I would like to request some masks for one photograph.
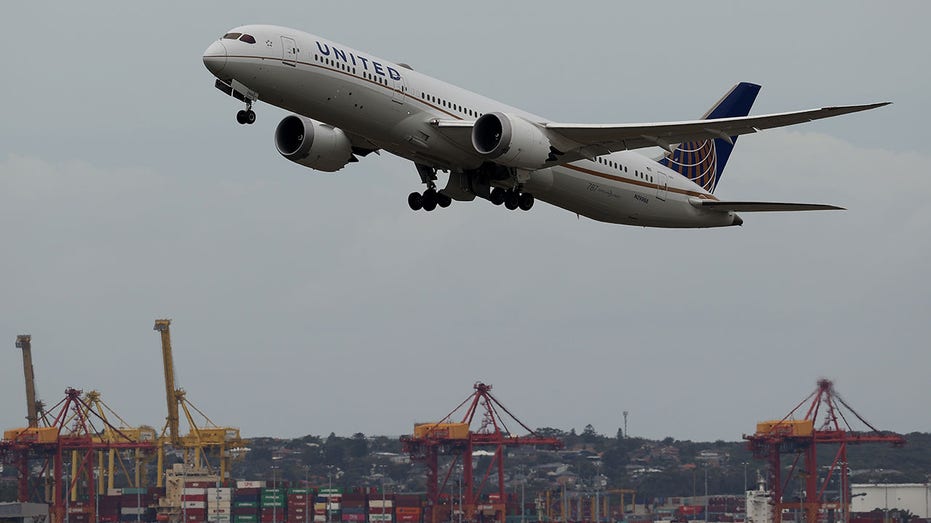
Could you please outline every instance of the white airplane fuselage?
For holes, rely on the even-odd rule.
[[[419,164],[453,172],[480,168],[486,159],[448,138],[432,122],[439,119],[473,121],[484,113],[501,112],[516,114],[532,122],[547,122],[545,119],[426,75],[401,65],[314,35],[287,28],[268,25],[248,25],[230,31],[254,36],[256,44],[230,39],[217,40],[207,49],[203,60],[210,71],[222,81],[239,83],[255,93],[259,100],[343,130],[348,135],[364,138],[373,148],[382,149]],[[598,221],[642,226],[686,228],[738,225],[743,221],[733,212],[708,211],[690,203],[689,198],[717,200],[711,193],[678,173],[636,152],[621,151],[532,171],[518,172],[523,187],[537,199]]]

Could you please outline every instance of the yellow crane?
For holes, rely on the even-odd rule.
[[[27,334],[17,335],[15,347],[22,349],[26,395],[28,428],[37,428],[40,416],[44,414],[44,406],[36,397],[35,377],[31,352],[31,335]]]
[[[605,495],[603,499],[603,504],[602,511],[603,516],[608,516],[610,508],[609,501],[609,494],[619,494],[620,498],[620,519],[626,519],[627,506],[626,497],[629,493],[630,497],[630,505],[633,511],[635,507],[636,501],[636,490],[619,488],[620,489],[610,489],[605,491]]]
[[[176,388],[170,332],[171,319],[157,319],[153,329],[160,333],[163,359],[168,415],[159,439],[158,464],[159,476],[157,486],[163,487],[163,479],[165,446],[169,445],[183,452],[184,466],[193,473],[216,472],[221,479],[228,479],[230,462],[239,456],[238,450],[244,447],[249,442],[242,439],[238,428],[218,426],[199,409],[188,400],[184,389]],[[182,436],[179,429],[180,417],[182,411],[191,431],[186,435]],[[208,454],[216,454],[217,468],[211,467]],[[200,426],[191,414],[192,410],[201,416],[204,421]]]
[[[95,440],[102,443],[156,443],[157,437],[156,430],[152,427],[143,425],[137,427],[131,426],[102,400],[101,395],[98,391],[93,390],[84,394],[86,409],[95,411],[100,418],[104,421],[103,428],[98,434]],[[98,482],[97,491],[104,492],[104,482],[106,477],[106,489],[115,489],[116,467],[118,464],[127,483],[136,488],[143,487],[144,476],[143,471],[143,462],[152,455],[144,453],[140,448],[132,448],[133,468],[131,475],[118,448],[109,448],[106,452],[98,450],[98,468],[101,472],[97,478]],[[107,457],[105,468],[104,457],[105,453]]]

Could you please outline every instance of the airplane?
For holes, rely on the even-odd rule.
[[[890,102],[830,107],[748,117],[761,86],[745,82],[736,84],[698,120],[648,123],[595,124],[557,123],[420,73],[405,63],[389,61],[313,34],[275,25],[247,25],[230,29],[203,52],[203,63],[216,78],[214,86],[246,105],[236,114],[239,124],[252,124],[257,118],[252,106],[259,100],[294,113],[280,120],[274,138],[278,152],[289,160],[318,171],[334,172],[380,149],[412,161],[426,189],[410,193],[407,205],[415,211],[449,207],[453,200],[464,202],[481,198],[511,210],[530,210],[538,199],[581,216],[608,223],[665,228],[703,228],[743,225],[739,212],[841,210],[834,205],[720,200],[714,194],[739,135],[882,107]],[[654,159],[635,150],[659,147],[664,152]],[[450,174],[444,188],[437,189],[438,172]]]

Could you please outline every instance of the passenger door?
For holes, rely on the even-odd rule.
[[[298,53],[298,49],[295,40],[292,38],[283,36],[281,37],[282,45],[282,54],[283,52],[282,60],[285,65],[289,65],[295,68]]]
[[[668,185],[668,179],[666,174],[660,171],[656,171],[654,175],[655,176],[656,190],[656,198],[661,201],[665,201],[667,197]]]
[[[407,90],[406,83],[403,76],[398,80],[394,80],[389,77],[389,84],[392,89],[392,101],[402,105],[404,104],[404,94]]]

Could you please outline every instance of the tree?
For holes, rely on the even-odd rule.
[[[360,432],[354,434],[349,444],[349,455],[353,458],[365,458],[368,454],[368,443],[364,434]]]

